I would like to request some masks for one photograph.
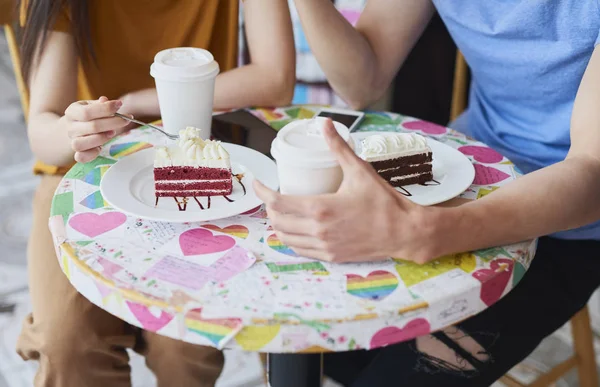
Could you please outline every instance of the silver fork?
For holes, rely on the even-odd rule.
[[[180,136],[172,134],[171,134],[156,126],[148,123],[143,122],[122,114],[118,113],[114,113],[114,116],[143,126],[147,126],[160,132],[167,137],[172,140],[178,140]]]

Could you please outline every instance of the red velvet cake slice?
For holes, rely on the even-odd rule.
[[[200,137],[198,129],[189,127],[180,132],[180,137],[176,146],[170,147],[157,147],[154,165],[155,197],[192,197],[229,195],[232,191],[232,180],[231,167],[229,155],[219,141],[204,140]]]

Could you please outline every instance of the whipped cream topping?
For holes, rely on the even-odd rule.
[[[220,141],[208,140],[203,140],[200,136],[200,130],[191,126],[179,132],[179,139],[177,145],[169,148],[165,147],[157,147],[155,155],[155,166],[160,167],[180,165],[205,165],[210,166],[225,165],[229,165],[229,154],[222,145]]]
[[[360,157],[364,159],[391,154],[394,154],[420,152],[430,150],[426,140],[423,136],[413,133],[392,133],[384,135],[372,135],[362,140],[361,145],[361,152]]]

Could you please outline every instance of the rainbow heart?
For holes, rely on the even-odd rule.
[[[241,319],[232,318],[230,319],[203,319],[201,316],[201,309],[193,309],[186,313],[184,320],[185,326],[189,331],[207,338],[209,340],[219,348],[223,346],[226,342],[229,339],[242,329],[243,325]]]
[[[226,234],[243,239],[247,238],[249,234],[248,228],[242,225],[233,225],[222,228],[211,224],[203,225],[201,227],[215,231]]]
[[[391,273],[386,271],[379,270],[370,273],[365,277],[354,274],[347,274],[347,289],[348,293],[354,296],[374,300],[380,300],[391,294],[397,287],[399,282],[397,277]]]
[[[273,234],[268,237],[267,242],[268,246],[272,249],[280,253],[291,256],[297,257],[298,255],[290,248],[282,243],[278,238],[276,234]]]

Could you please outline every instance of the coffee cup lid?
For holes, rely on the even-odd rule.
[[[154,62],[151,66],[150,72],[151,76],[164,80],[185,82],[188,81],[196,81],[215,77],[219,72],[219,66],[210,52],[204,49],[188,47],[181,47],[168,49],[161,51],[155,55]]]
[[[299,166],[318,168],[324,168],[334,166],[338,164],[336,157],[330,150],[322,132],[326,118],[320,117],[295,121],[290,123],[280,130],[271,147],[271,153],[278,162],[282,162]],[[344,140],[354,149],[354,144],[350,135],[349,129],[343,124],[334,121],[334,125],[337,131]]]

